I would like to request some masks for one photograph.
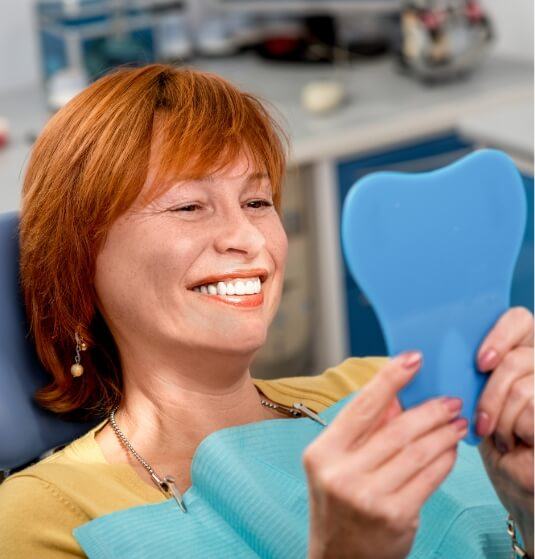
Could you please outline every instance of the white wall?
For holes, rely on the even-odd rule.
[[[33,0],[0,0],[0,92],[38,82],[40,75],[39,71],[38,48],[34,29],[33,6]]]
[[[0,0],[0,92],[38,82],[39,78],[38,50],[34,28],[33,9],[33,0]],[[481,0],[495,22],[498,36],[496,51],[503,54],[533,60],[533,42],[534,4],[533,0]]]
[[[496,51],[504,54],[526,59],[533,60],[534,54],[534,0],[482,0],[483,5],[493,19],[497,33]]]

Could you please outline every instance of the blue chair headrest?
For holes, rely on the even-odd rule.
[[[19,282],[18,212],[0,213],[0,259],[3,263],[0,267],[0,309],[2,319],[0,323],[0,470],[10,470],[29,463],[51,448],[70,442],[88,430],[96,423],[79,423],[66,421],[38,406],[33,399],[35,391],[51,381],[51,377],[44,370],[38,359],[33,345],[28,335],[28,326],[25,315]]]

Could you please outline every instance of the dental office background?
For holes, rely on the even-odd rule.
[[[510,302],[533,308],[533,0],[182,0],[0,0],[0,212],[17,210],[24,169],[32,143],[50,115],[88,83],[115,65],[157,61],[192,65],[221,74],[243,88],[261,96],[274,106],[293,142],[283,201],[283,219],[289,240],[289,256],[281,306],[270,331],[268,342],[257,356],[252,376],[268,378],[316,374],[350,356],[385,355],[386,351],[379,324],[364,294],[350,277],[342,257],[339,234],[340,207],[350,187],[365,174],[379,170],[422,172],[444,166],[480,146],[501,148],[514,159],[523,176],[529,211],[528,224],[514,279]]]

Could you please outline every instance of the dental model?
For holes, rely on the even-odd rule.
[[[345,200],[342,215],[342,243],[347,264],[353,277],[373,306],[382,327],[389,355],[410,349],[421,350],[424,357],[422,367],[413,380],[399,394],[402,405],[406,408],[438,396],[456,396],[463,399],[462,415],[472,421],[478,398],[489,376],[476,370],[476,351],[497,318],[510,306],[510,291],[515,263],[520,249],[526,222],[526,201],[521,177],[512,160],[504,153],[494,150],[479,150],[442,169],[428,173],[410,174],[383,172],[368,175],[354,185]],[[465,441],[473,444],[480,442],[472,422]]]

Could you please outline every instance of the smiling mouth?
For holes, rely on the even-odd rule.
[[[212,283],[195,286],[189,289],[202,295],[206,295],[207,299],[225,303],[233,306],[250,308],[262,305],[264,297],[262,290],[262,279],[258,276],[247,278],[237,278],[226,281],[220,281],[216,283]]]
[[[262,290],[262,282],[259,276],[256,277],[232,279],[227,281],[222,281],[195,286],[191,288],[193,291],[215,296],[242,296],[259,294]]]

